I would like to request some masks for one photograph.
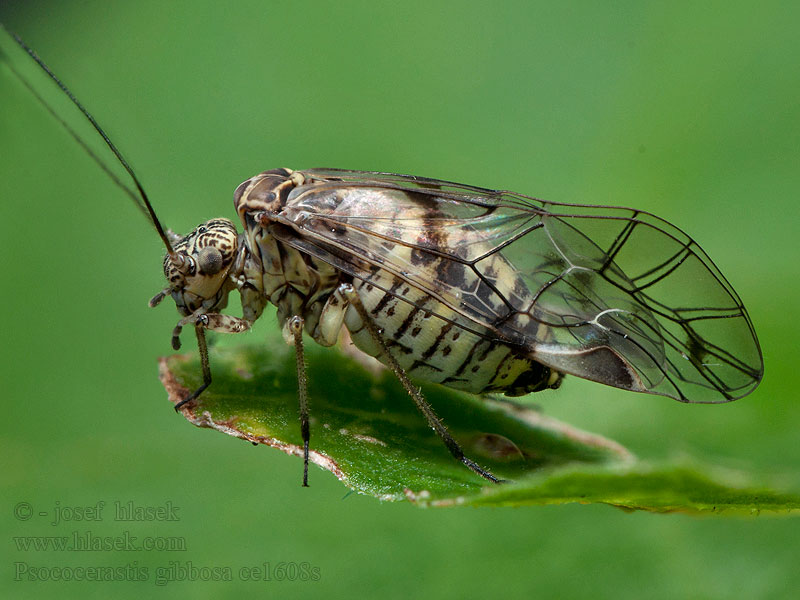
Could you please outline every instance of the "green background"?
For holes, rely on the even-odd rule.
[[[230,198],[238,183],[265,168],[323,166],[408,172],[536,195],[550,200],[631,205],[657,213],[698,239],[747,304],[764,348],[767,378],[752,396],[725,406],[689,406],[571,379],[557,392],[536,398],[548,413],[621,442],[642,458],[669,459],[687,455],[796,482],[800,463],[798,383],[798,194],[800,190],[800,14],[795,3],[662,3],[402,2],[104,2],[3,2],[0,19],[32,45],[94,113],[134,165],[165,224],[181,232],[212,216],[234,217]],[[131,204],[1,63],[0,73],[0,172],[2,260],[2,477],[0,589],[19,597],[221,597],[265,592],[290,597],[340,597],[369,593],[392,599],[424,594],[439,597],[788,598],[800,585],[800,520],[769,517],[736,518],[626,513],[612,507],[573,505],[543,508],[422,510],[350,494],[329,474],[313,469],[311,489],[300,489],[300,460],[192,427],[173,412],[156,377],[156,357],[167,353],[176,312],[167,304],[150,311],[146,300],[162,287],[160,240]],[[12,536],[69,535],[75,530],[99,535],[180,536],[186,540],[186,552],[22,552]],[[317,581],[154,583],[155,569],[171,563],[239,568],[305,561],[320,574]],[[14,581],[14,562],[38,566],[137,566],[150,568],[148,582],[69,583]],[[180,506],[178,522],[118,523],[109,508],[116,501]],[[102,522],[50,524],[54,506],[86,506],[106,501]],[[5,39],[0,43],[9,56],[85,132],[85,127]],[[35,515],[27,522],[13,516],[19,502],[29,502]],[[275,324],[266,321],[246,338],[253,344]]]

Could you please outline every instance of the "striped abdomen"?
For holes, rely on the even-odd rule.
[[[448,320],[463,322],[463,318],[451,309],[415,288],[383,271],[379,271],[368,281],[354,281],[356,290],[394,356],[409,376],[474,393],[504,393],[510,396],[516,396],[556,385],[560,380],[559,374],[526,357],[523,350],[488,336],[483,337]],[[345,324],[355,345],[365,353],[379,358],[380,350],[363,324],[356,310],[351,307],[346,314]],[[381,288],[390,289],[391,294]]]

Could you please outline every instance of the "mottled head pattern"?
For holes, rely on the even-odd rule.
[[[185,260],[182,264],[175,264],[168,254],[164,260],[164,273],[172,288],[172,294],[181,313],[189,314],[201,306],[208,308],[219,306],[227,292],[226,283],[228,273],[236,257],[238,238],[238,234],[234,225],[230,220],[219,218],[210,220],[200,225],[174,245],[175,252]]]

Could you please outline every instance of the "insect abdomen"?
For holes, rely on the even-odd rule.
[[[379,271],[368,281],[356,281],[356,289],[362,301],[394,356],[409,376],[474,393],[500,392],[510,396],[516,396],[556,385],[560,377],[557,373],[525,357],[513,347],[501,341],[484,338],[460,327],[447,319],[457,320],[459,315],[438,301],[387,273]],[[370,336],[357,312],[351,307],[346,313],[345,322],[354,344],[365,353],[380,359],[380,349]],[[380,288],[391,289],[391,294]]]

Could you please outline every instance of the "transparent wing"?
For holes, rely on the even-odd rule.
[[[681,230],[647,212],[627,208],[551,203],[518,194],[405,175],[316,169],[303,171],[310,183],[293,190],[281,219],[295,231],[283,240],[357,277],[368,280],[378,267],[456,310],[460,316],[457,325],[522,348],[540,362],[561,371],[617,387],[668,396],[684,402],[724,402],[747,395],[758,385],[763,373],[763,361],[753,326],[740,299],[704,251]]]

